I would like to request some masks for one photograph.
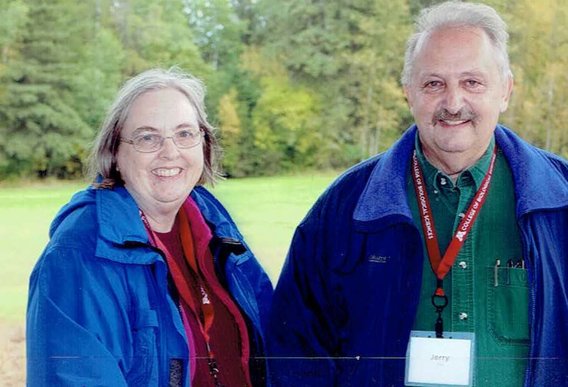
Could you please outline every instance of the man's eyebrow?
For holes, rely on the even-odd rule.
[[[468,70],[458,74],[456,74],[460,77],[465,77],[469,76],[478,77],[485,77],[485,72],[481,70],[473,69],[472,70]],[[439,78],[444,79],[446,75],[435,72],[424,72],[423,74],[419,74],[420,79],[431,78]]]
[[[476,69],[468,71],[462,73],[461,76],[466,76],[481,77],[485,77],[485,72],[484,72],[480,70],[474,70]]]

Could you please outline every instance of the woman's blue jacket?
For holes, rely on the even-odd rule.
[[[167,268],[162,254],[149,244],[148,237],[135,202],[123,186],[112,189],[89,189],[79,192],[60,211],[51,225],[49,243],[31,274],[27,316],[27,383],[31,386],[170,386],[170,367],[182,365],[183,375],[181,385],[190,386],[188,362],[190,350],[177,304],[168,289]],[[251,377],[256,386],[265,383],[264,339],[263,335],[272,293],[272,285],[224,207],[204,187],[195,187],[191,195],[211,229],[214,236],[210,245],[219,277],[242,311],[248,326],[251,343]]]

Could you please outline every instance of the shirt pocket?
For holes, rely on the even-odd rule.
[[[137,311],[137,317],[132,331],[133,345],[133,356],[130,370],[127,375],[128,385],[147,386],[158,386],[158,365],[157,336],[158,320],[156,311],[149,309],[142,309]]]
[[[529,292],[528,283],[528,278],[526,269],[518,268],[498,267],[496,272],[494,267],[488,268],[487,282],[488,284],[488,297],[487,304],[488,328],[490,333],[497,341],[510,344],[528,344],[529,340],[528,307]]]

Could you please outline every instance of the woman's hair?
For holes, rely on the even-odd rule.
[[[197,184],[214,184],[219,175],[218,162],[220,150],[215,134],[215,130],[207,120],[204,103],[205,88],[202,82],[198,79],[176,67],[168,69],[151,69],[143,72],[127,81],[120,90],[109,110],[94,143],[89,160],[88,169],[88,176],[93,179],[93,185],[97,188],[111,188],[118,184],[124,184],[117,167],[117,155],[120,142],[121,132],[130,110],[136,99],[143,94],[150,91],[169,88],[177,90],[184,94],[195,109],[200,130],[204,133],[203,151],[204,155],[204,165],[203,172]]]
[[[425,42],[434,31],[448,27],[472,27],[482,29],[488,36],[495,49],[497,62],[504,80],[512,76],[507,48],[508,34],[506,24],[493,8],[486,5],[473,3],[465,3],[457,1],[448,1],[422,10],[415,24],[415,32],[407,41],[404,66],[401,78],[401,84],[406,85],[410,84],[415,59]]]

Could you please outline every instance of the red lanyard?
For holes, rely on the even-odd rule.
[[[448,300],[443,289],[443,280],[453,265],[479,213],[485,202],[490,185],[494,169],[497,153],[497,146],[495,145],[489,168],[481,184],[464,216],[460,222],[454,235],[446,251],[442,258],[440,250],[430,203],[427,193],[423,175],[415,152],[412,159],[412,173],[419,209],[423,232],[426,242],[427,251],[432,269],[437,278],[437,282],[436,289],[432,297],[432,302],[438,314],[438,319],[436,322],[436,329],[437,337],[442,337],[443,325],[441,314],[448,302]]]
[[[158,248],[165,254],[167,262],[176,286],[182,299],[195,310],[200,310],[204,319],[198,318],[197,321],[205,341],[209,353],[210,359],[214,359],[214,354],[210,347],[210,337],[209,333],[213,324],[214,316],[214,308],[210,301],[206,288],[196,261],[189,223],[183,208],[178,212],[179,220],[180,235],[183,251],[194,278],[197,283],[201,298],[200,305],[195,305],[189,285],[183,270],[178,263],[159,239],[155,235],[149,224],[145,215],[140,210],[140,215],[143,222],[147,229],[152,244]]]
[[[210,339],[209,333],[213,324],[214,316],[214,308],[210,301],[203,278],[202,279],[201,271],[197,263],[197,259],[194,252],[193,239],[191,235],[191,231],[189,225],[189,220],[183,208],[179,212],[179,221],[180,233],[184,255],[193,272],[198,283],[201,297],[201,311],[203,315],[203,321],[199,320],[201,329],[205,339],[210,357],[213,357],[213,353],[209,345]]]

